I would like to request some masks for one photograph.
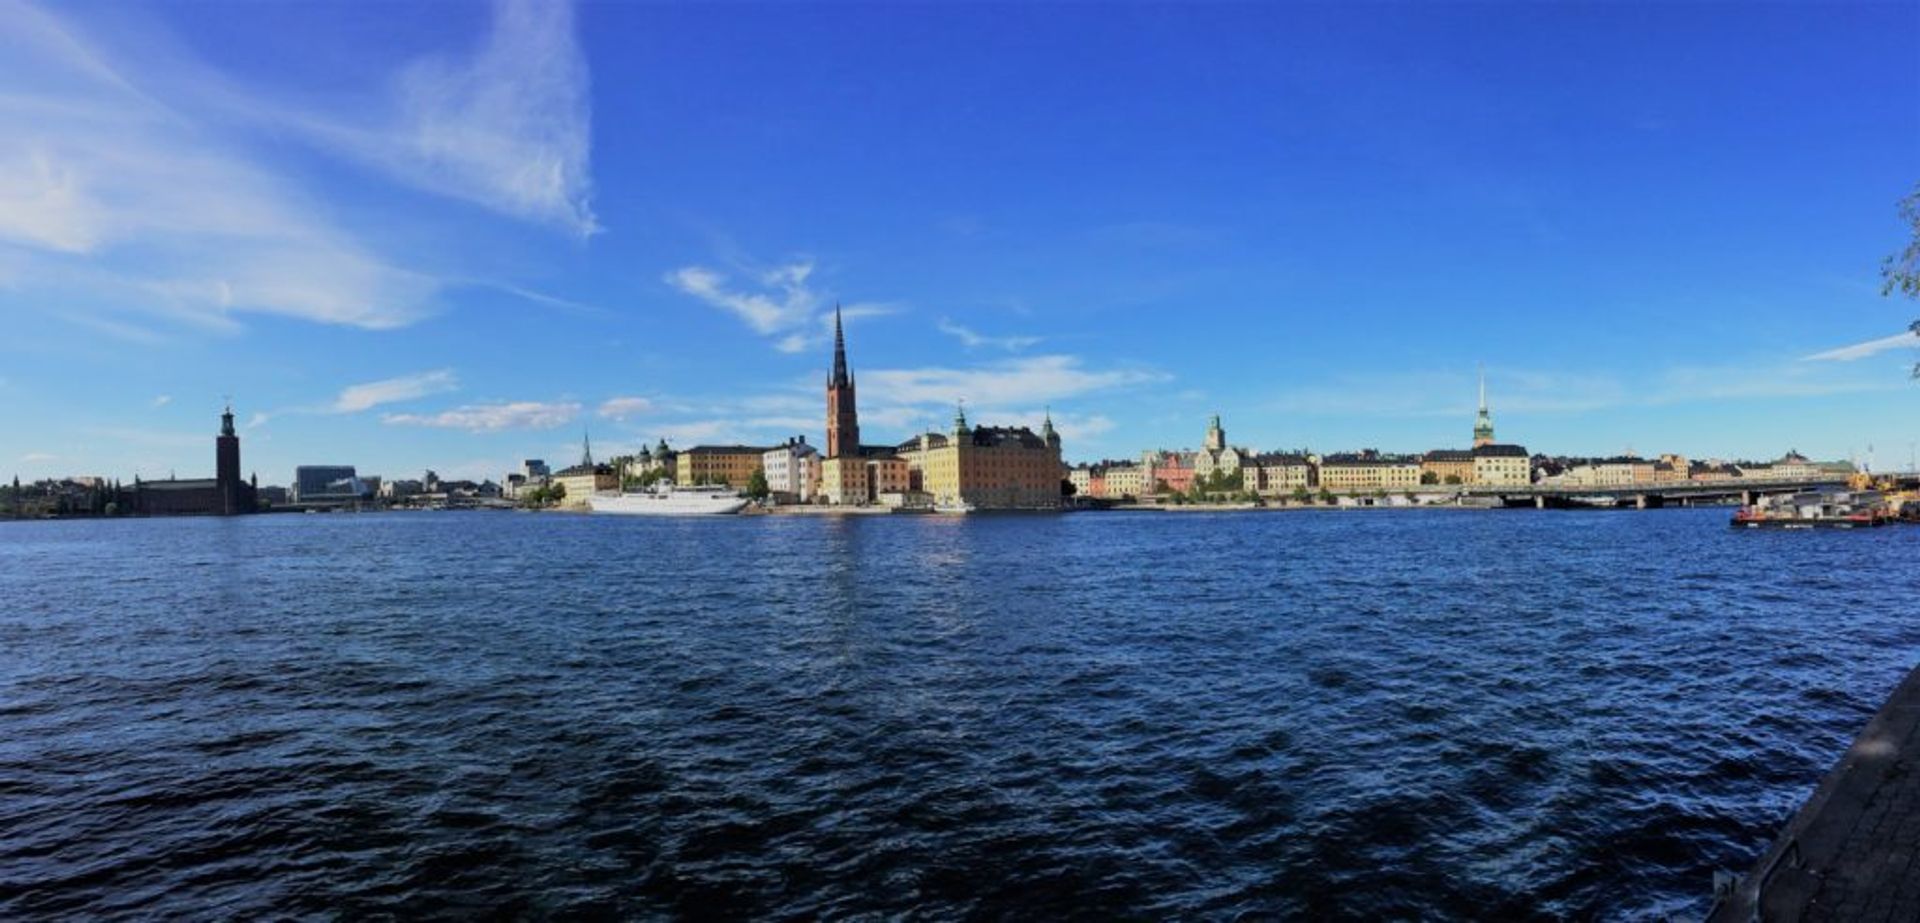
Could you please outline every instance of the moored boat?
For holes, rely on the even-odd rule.
[[[1730,524],[1735,528],[1758,529],[1853,529],[1878,527],[1894,520],[1891,509],[1879,492],[1830,490],[1764,498],[1758,503],[1737,509]]]
[[[635,493],[595,494],[587,499],[589,511],[599,514],[673,516],[734,514],[744,508],[749,501],[732,488],[721,486],[676,487],[670,484],[660,484],[651,489]]]

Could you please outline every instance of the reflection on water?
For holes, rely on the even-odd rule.
[[[545,515],[445,514],[5,524],[0,530],[0,916],[546,915],[769,914],[1417,916],[1427,918],[1698,915],[1717,867],[1744,869],[1889,689],[1920,647],[1920,532],[1733,534],[1718,510],[1638,513],[1433,512],[620,520]]]

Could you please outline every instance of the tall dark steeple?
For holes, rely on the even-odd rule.
[[[835,321],[834,355],[832,372],[828,382],[828,387],[849,387],[852,383],[846,359],[845,344],[840,305],[836,304]]]
[[[840,306],[836,303],[835,316],[835,339],[833,367],[827,383],[826,457],[833,458],[859,454],[859,437],[854,378],[848,368]]]

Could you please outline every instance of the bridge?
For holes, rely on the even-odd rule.
[[[1702,502],[1737,502],[1751,505],[1761,496],[1787,494],[1822,489],[1845,489],[1848,476],[1835,474],[1806,478],[1736,478],[1708,481],[1672,481],[1626,484],[1582,486],[1558,484],[1538,484],[1507,486],[1471,485],[1455,488],[1462,497],[1492,498],[1506,505],[1530,505],[1540,508],[1576,505],[1591,506],[1610,498],[1615,505],[1630,505],[1642,509],[1667,505],[1689,505]],[[1905,473],[1891,475],[1904,490],[1920,487],[1920,475]]]

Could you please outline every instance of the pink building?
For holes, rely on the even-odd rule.
[[[1180,452],[1158,452],[1150,454],[1147,460],[1149,469],[1148,488],[1152,491],[1179,493],[1187,492],[1193,487],[1195,476],[1194,457],[1192,453]]]

